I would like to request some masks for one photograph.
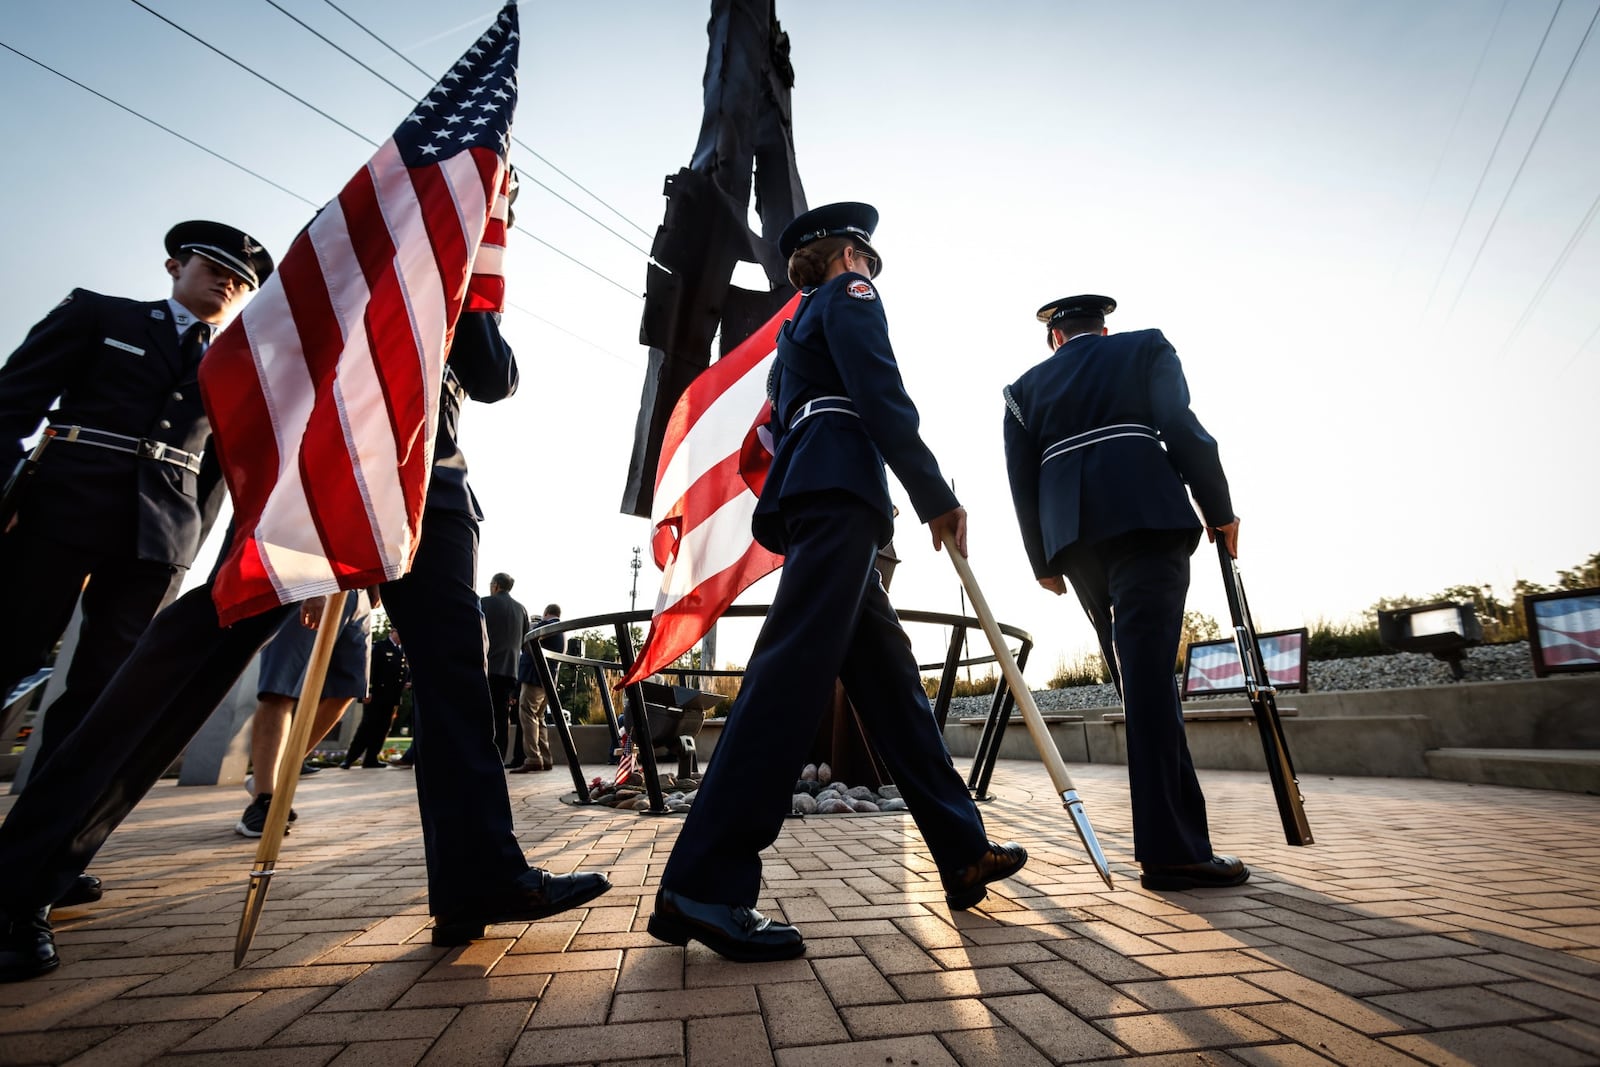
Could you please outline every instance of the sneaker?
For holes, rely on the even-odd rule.
[[[254,799],[241,816],[235,826],[236,833],[246,837],[257,838],[262,837],[271,800],[271,794],[257,794]],[[294,820],[294,814],[291,808],[290,822]],[[289,834],[289,828],[285,826],[285,834]]]
[[[257,796],[255,788],[255,776],[252,774],[247,776],[244,782],[244,789],[253,797]],[[290,823],[297,821],[298,817],[296,810],[291,807],[289,818]],[[259,836],[259,832],[257,834],[249,836]]]

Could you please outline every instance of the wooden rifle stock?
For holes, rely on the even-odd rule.
[[[1260,733],[1267,768],[1287,843],[1292,846],[1311,845],[1314,839],[1304,810],[1303,799],[1283,733],[1281,720],[1275,701],[1275,688],[1270,684],[1236,560],[1229,554],[1223,538],[1219,536],[1216,541],[1236,644],[1244,676],[1246,692]]]

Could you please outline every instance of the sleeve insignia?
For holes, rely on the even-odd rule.
[[[845,291],[852,298],[865,301],[872,301],[877,299],[876,293],[869,281],[853,281],[846,286]]]
[[[1015,419],[1020,426],[1027,430],[1025,421],[1023,419],[1020,409],[1011,392],[1010,386],[1005,386],[1002,390],[1007,408],[1009,412]]]
[[[67,295],[62,298],[60,302],[56,305],[56,309],[67,306],[69,304],[74,300],[75,292],[69,291]]]

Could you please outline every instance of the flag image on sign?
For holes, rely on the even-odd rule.
[[[782,558],[755,543],[750,526],[758,498],[750,483],[759,485],[764,466],[758,422],[767,403],[766,386],[781,328],[800,303],[798,293],[776,315],[733,350],[695,378],[677,401],[664,433],[652,504],[652,553],[664,576],[647,638],[620,687],[640,680],[671,662],[697,642],[743,590],[781,565]]]
[[[1235,641],[1230,639],[1189,644],[1182,691],[1183,697],[1244,691],[1246,687],[1244,672]],[[1304,653],[1308,633],[1303,629],[1273,633],[1258,634],[1266,683],[1281,689],[1306,689]]]
[[[415,551],[432,462],[441,383],[457,317],[462,310],[502,310],[505,290],[501,264],[508,217],[506,155],[517,94],[518,23],[514,4],[507,4],[490,27],[403,120],[393,134],[293,241],[275,273],[208,350],[200,369],[200,386],[234,507],[233,535],[212,590],[223,625],[277,605],[396,579],[408,570]]]

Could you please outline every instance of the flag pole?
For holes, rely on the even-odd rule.
[[[253,866],[247,880],[247,891],[234,950],[234,967],[240,967],[253,941],[287,827],[293,799],[335,641],[342,627],[344,609],[349,592],[340,591],[327,599],[296,707],[284,752],[281,756],[270,805]]]
[[[958,550],[953,533],[947,530],[942,534],[944,548],[972,602],[974,611],[981,623],[1039,754],[1093,864],[1109,889],[1114,887],[1109,867],[1065,764],[1008,646],[996,620],[983,595],[968,561]]]

